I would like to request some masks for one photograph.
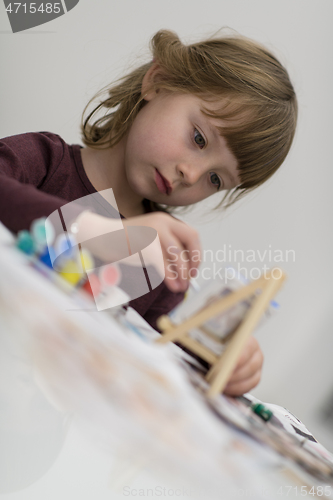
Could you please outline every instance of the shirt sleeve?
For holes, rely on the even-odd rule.
[[[157,326],[157,321],[160,316],[168,314],[171,310],[175,308],[184,298],[184,293],[182,292],[175,293],[169,290],[163,282],[163,292],[157,297],[143,317],[153,328],[161,333],[161,330]]]
[[[50,215],[54,211],[69,202],[61,198],[41,191],[40,189],[45,181],[57,168],[62,159],[64,152],[63,144],[58,135],[47,133],[30,133],[5,138],[0,140],[0,221],[10,230],[15,233],[23,229],[29,229],[32,221],[37,218]],[[73,205],[72,210],[73,220],[82,212],[82,208]]]
[[[182,292],[175,293],[168,289],[164,281],[160,285],[150,292],[143,296],[129,302],[129,305],[133,308],[156,330],[160,332],[159,328],[157,326],[157,319],[161,316],[167,314],[179,304],[184,298],[184,293]]]

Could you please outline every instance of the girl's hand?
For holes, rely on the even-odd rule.
[[[190,277],[195,277],[197,269],[200,263],[201,247],[198,232],[194,229],[183,222],[163,212],[155,212],[129,218],[123,221],[124,227],[136,225],[137,226],[148,226],[153,228],[157,231],[162,250],[165,270],[165,282],[169,289],[175,292],[186,291],[188,287]]]
[[[95,256],[107,262],[124,259],[123,247],[115,248],[115,245],[102,243],[95,235],[109,235],[114,231],[121,229],[122,225],[130,234],[130,226],[146,226],[154,228],[157,232],[162,250],[165,272],[165,283],[173,292],[185,291],[188,287],[189,277],[194,277],[200,263],[201,247],[197,231],[183,222],[164,212],[154,212],[121,220],[123,224],[119,227],[119,220],[107,218],[97,214],[85,211],[76,219],[76,238]],[[146,243],[145,232],[142,230],[142,242],[140,242],[140,231],[136,236],[136,243],[143,248]],[[152,252],[150,261],[154,262],[154,256]],[[146,252],[147,259],[146,264],[150,263]]]
[[[248,341],[243,351],[238,363],[233,372],[223,393],[230,396],[240,396],[257,386],[260,380],[264,357],[257,340],[251,336]]]

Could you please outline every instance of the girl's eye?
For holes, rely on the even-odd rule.
[[[204,138],[197,129],[194,129],[194,139],[195,143],[201,147],[202,148],[204,147],[206,143]]]
[[[210,179],[213,185],[217,187],[218,191],[220,189],[221,185],[221,181],[218,175],[214,173],[210,173]]]

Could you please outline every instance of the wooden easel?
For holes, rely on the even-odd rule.
[[[244,344],[251,334],[274,296],[281,286],[286,276],[280,269],[275,268],[247,285],[215,301],[179,325],[174,325],[168,316],[161,316],[157,323],[163,335],[155,341],[161,344],[171,341],[177,341],[209,363],[211,367],[207,374],[206,378],[210,385],[207,395],[212,397],[223,391],[242,351]],[[239,302],[251,297],[255,297],[243,320],[231,336],[223,353],[219,356],[214,353],[189,335],[189,331],[194,328],[201,328],[204,323],[211,318],[227,310]],[[279,274],[279,277],[275,278],[273,274]]]

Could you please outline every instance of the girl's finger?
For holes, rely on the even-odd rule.
[[[246,364],[235,370],[231,376],[227,385],[249,379],[256,373],[261,371],[263,364],[263,355],[261,350],[256,350]]]
[[[224,394],[231,396],[240,396],[248,392],[258,385],[260,381],[261,376],[261,372],[256,372],[251,378],[237,382],[234,383],[227,386],[224,391]]]
[[[183,253],[186,249],[183,247],[181,242],[175,239],[171,240],[169,237],[168,242],[168,246],[165,247],[162,242],[162,247],[164,255],[165,263],[165,280],[167,285],[171,290],[176,292],[181,291],[186,291],[188,284],[188,264],[187,259],[182,256],[187,255]]]
[[[256,351],[261,351],[259,344],[256,338],[252,336],[248,339],[248,340],[244,348],[236,366],[235,371],[242,367],[242,366],[246,364]]]
[[[189,226],[181,221],[177,221],[178,223],[173,225],[172,229],[174,233],[181,245],[182,249],[180,253],[180,258],[185,265],[185,261],[189,270],[193,268],[195,269],[199,266],[201,259],[201,254],[202,252],[200,240],[198,233],[195,229]]]

